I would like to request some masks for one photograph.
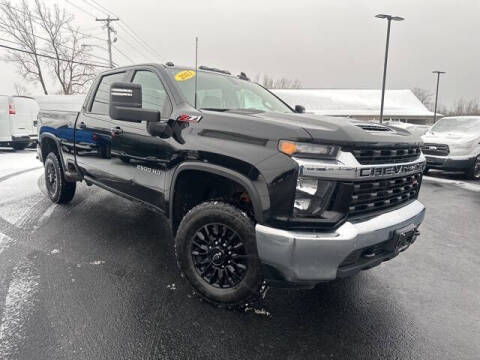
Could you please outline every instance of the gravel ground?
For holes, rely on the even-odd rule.
[[[422,235],[409,250],[389,262],[349,279],[323,284],[312,290],[293,290],[271,289],[262,308],[244,313],[217,309],[198,300],[178,273],[174,257],[171,234],[165,218],[98,188],[80,185],[71,204],[64,206],[53,205],[44,194],[43,171],[32,150],[13,152],[0,149],[0,359],[275,359],[480,359],[480,184],[464,181],[459,175],[449,176],[435,173],[424,180],[420,198],[427,208],[427,217],[421,229]]]

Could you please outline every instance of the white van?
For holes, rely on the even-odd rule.
[[[25,96],[16,96],[0,95],[0,146],[7,147],[11,147],[17,150],[21,150],[38,140],[37,129],[37,116],[39,109],[37,102],[33,98]]]

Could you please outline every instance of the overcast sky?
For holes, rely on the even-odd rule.
[[[386,21],[373,18],[376,13],[389,13],[405,17],[405,21],[392,24],[391,43],[387,83],[387,89],[402,89],[420,87],[434,91],[435,80],[431,71],[438,69],[448,72],[441,79],[440,103],[450,104],[461,97],[469,99],[479,97],[480,79],[479,66],[480,0],[257,0],[138,0],[132,1],[94,0],[117,15],[158,53],[156,57],[125,33],[125,28],[115,25],[118,31],[117,48],[135,62],[155,61],[160,62],[172,61],[176,64],[194,65],[194,37],[199,36],[199,64],[228,69],[236,73],[243,71],[251,77],[258,74],[299,79],[304,87],[321,88],[381,88],[386,30]],[[106,34],[92,16],[102,17],[106,15],[90,6],[92,0],[72,0],[83,12],[64,0],[56,0],[74,14],[76,22],[82,30],[102,39]],[[2,63],[0,93],[13,93],[14,81],[21,82],[11,65]],[[115,50],[114,61],[122,65],[130,64],[128,60]],[[106,57],[106,49],[96,49],[95,54]],[[92,39],[92,44],[105,45],[99,39]],[[38,87],[31,92],[40,93]]]

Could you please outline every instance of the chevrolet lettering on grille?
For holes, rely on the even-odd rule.
[[[424,163],[418,163],[416,164],[401,165],[397,165],[382,167],[375,167],[361,168],[359,171],[359,177],[372,177],[387,176],[419,172],[423,171]]]

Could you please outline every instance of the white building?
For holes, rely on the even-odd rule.
[[[272,89],[273,92],[291,106],[302,105],[306,108],[306,112],[322,115],[349,117],[361,120],[374,121],[379,119],[381,96],[381,90],[361,89]],[[413,93],[411,90],[386,90],[385,94],[384,113],[384,121],[399,121],[418,124],[433,124],[433,112],[429,111]]]

